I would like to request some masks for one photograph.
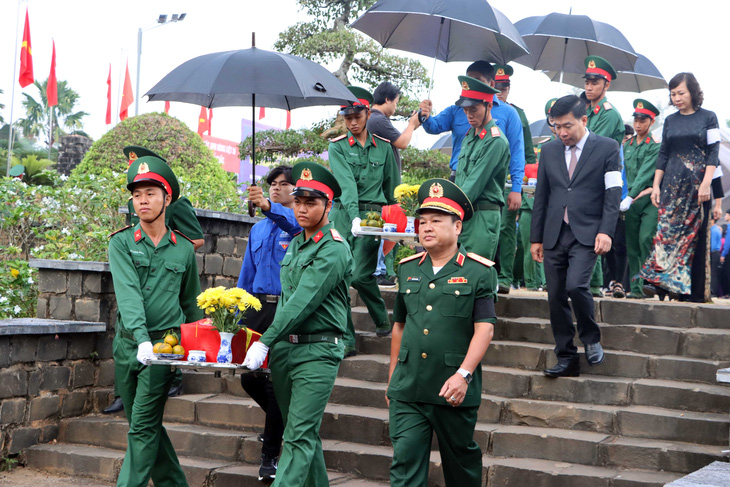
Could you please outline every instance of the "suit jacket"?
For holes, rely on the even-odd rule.
[[[549,142],[542,147],[532,216],[531,243],[543,243],[545,249],[552,249],[557,243],[563,221],[564,210],[567,204],[571,230],[580,243],[587,246],[594,246],[596,234],[603,233],[613,238],[619,213],[619,206],[622,188],[620,185],[606,189],[605,175],[611,171],[616,178],[616,171],[621,172],[618,142],[612,139],[600,136],[590,132],[577,163],[573,178],[569,178],[565,157],[565,147],[560,139]]]

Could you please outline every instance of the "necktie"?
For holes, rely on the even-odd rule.
[[[571,156],[568,171],[569,175],[569,179],[573,180],[572,179],[575,169],[577,165],[577,158],[576,154],[577,146],[574,145],[570,147]],[[567,204],[564,211],[564,216],[563,218],[565,222],[569,224],[569,221],[567,209]]]

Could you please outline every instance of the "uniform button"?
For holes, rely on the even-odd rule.
[[[430,289],[434,289],[435,288],[435,284],[434,283],[430,283],[429,286]]]
[[[139,265],[139,261],[135,261],[135,265]]]
[[[566,189],[570,192],[572,189],[573,188],[570,188]]]
[[[429,334],[429,330],[428,329],[424,329],[423,331],[424,335],[428,335]]]
[[[421,354],[421,357],[424,359],[426,359],[428,355],[427,356],[427,352],[426,354],[425,352]]]
[[[151,287],[146,287],[146,291],[147,289],[149,292],[150,288]]]
[[[458,290],[456,290],[455,293],[455,295],[458,295],[456,296],[460,295],[460,291]]]
[[[158,252],[158,250],[155,250],[154,253],[157,254]]]
[[[428,310],[426,311],[431,311],[432,309],[432,305],[427,305],[426,309]]]
[[[153,268],[152,267],[151,272],[155,272],[155,269]]]
[[[406,294],[410,294],[411,292],[410,288],[409,290],[408,288],[406,291]]]

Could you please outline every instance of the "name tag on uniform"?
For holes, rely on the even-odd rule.
[[[408,277],[407,280],[408,282],[419,281],[422,279],[419,277]]]

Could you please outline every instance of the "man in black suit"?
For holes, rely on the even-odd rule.
[[[589,291],[589,282],[596,259],[610,250],[618,216],[622,184],[618,143],[614,140],[594,134],[587,130],[586,105],[578,96],[570,95],[558,99],[549,112],[558,138],[542,146],[531,228],[531,254],[537,262],[544,262],[547,285],[551,324],[556,344],[557,365],[543,372],[547,377],[578,376],[580,369],[577,349],[573,342],[575,331],[568,299],[570,298],[577,321],[579,335],[584,347],[589,365],[598,365],[604,360],[604,354],[600,342],[600,330],[595,320],[593,298]]]

